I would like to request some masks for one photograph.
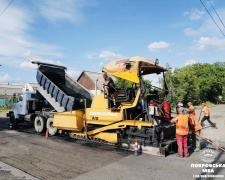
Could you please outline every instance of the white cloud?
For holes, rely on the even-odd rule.
[[[184,31],[185,35],[189,36],[193,36],[199,33],[191,28],[185,28]]]
[[[107,61],[107,60],[111,60],[122,59],[125,57],[118,53],[119,54],[117,54],[110,51],[102,51],[99,55],[98,57]]]
[[[208,38],[210,37],[202,37],[195,43],[197,43],[195,47],[199,50],[225,50],[225,39],[220,39],[216,37]]]
[[[89,59],[93,59],[94,58],[94,54],[86,54],[86,57]]]
[[[22,68],[27,66],[23,61],[27,59],[31,56],[41,56],[45,57],[45,56],[53,58],[58,58],[63,56],[59,51],[59,47],[52,45],[39,42],[35,41],[34,39],[28,32],[31,28],[32,23],[35,21],[34,17],[34,13],[23,7],[13,4],[14,5],[9,7],[5,13],[1,16],[0,21],[1,26],[0,31],[0,63],[5,64],[9,66],[18,66],[23,62]],[[0,0],[0,7],[6,7],[6,2]]]
[[[212,20],[210,16],[204,16],[204,19],[202,16],[201,20],[203,21],[199,21],[197,25],[200,27],[195,29],[190,27],[184,29],[184,31],[185,35],[190,36],[202,37],[203,36],[220,36],[222,35],[220,31]],[[225,8],[220,8],[222,9],[216,9],[217,12],[222,20],[225,19]],[[218,20],[218,24],[222,29],[222,26]],[[211,12],[212,14],[215,12]]]
[[[76,80],[81,73],[80,71],[77,71],[71,68],[70,67],[67,71],[67,74],[72,77],[72,78]]]
[[[32,64],[32,63],[27,61],[23,61],[20,65],[20,68],[23,69],[27,70],[30,69],[37,69],[38,66],[36,64]]]
[[[205,13],[204,11],[201,11],[195,8],[191,9],[191,11],[187,11],[183,13],[183,14],[188,16],[190,20],[197,20],[202,19]]]
[[[104,65],[104,62],[101,62],[97,65],[101,67]]]
[[[72,22],[77,22],[75,23],[81,22],[84,18],[82,12],[83,7],[87,6],[94,5],[94,4],[85,0],[46,0],[41,0],[41,3],[38,4],[39,6],[40,11],[43,16],[43,17],[52,22],[58,21],[61,20],[66,20]]]
[[[192,65],[197,63],[195,60],[192,59],[188,60],[185,64],[185,66]]]
[[[31,55],[31,51],[29,49],[28,51],[24,53],[25,58],[26,57],[29,57]]]
[[[172,51],[169,49],[168,48],[170,47],[170,44],[164,41],[160,41],[158,42],[154,42],[148,45],[148,49],[151,51],[163,51],[168,49],[169,50],[167,51]]]
[[[12,82],[13,79],[7,74],[4,74],[4,75],[0,77],[0,83],[5,83]]]
[[[30,62],[34,61],[38,61],[42,62],[47,63],[58,65],[65,66],[64,64],[59,61],[55,61],[46,59],[44,59],[41,57],[28,57],[30,58],[26,58],[30,61],[25,61],[21,62],[19,66],[21,69],[28,70],[32,70],[37,69],[38,65],[37,67],[37,64],[33,64]]]

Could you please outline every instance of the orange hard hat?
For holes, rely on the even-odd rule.
[[[192,102],[188,102],[187,104],[192,105]]]
[[[203,103],[201,104],[205,106],[207,104]]]

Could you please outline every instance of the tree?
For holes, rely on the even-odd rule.
[[[192,65],[186,66],[182,68],[176,68],[173,72],[171,66],[167,65],[168,70],[165,75],[166,80],[169,90],[172,91],[173,101],[182,101],[185,105],[188,101],[192,101],[194,104],[198,104],[201,101],[209,101],[215,103],[219,102],[219,96],[221,96],[225,99],[225,62],[217,62],[213,64],[205,63],[203,64],[199,63]]]
[[[134,83],[130,81],[120,78],[116,77],[116,81],[114,83],[116,88],[120,89],[131,88],[133,86],[134,88]],[[144,84],[146,88],[146,92],[145,95],[148,95],[149,93],[149,88],[148,88],[151,83],[151,82],[152,81],[148,80],[143,79]]]
[[[194,104],[196,104],[200,103],[199,88],[198,83],[198,79],[195,74],[195,72],[190,65],[185,67],[180,69],[175,69],[174,74],[173,81],[174,89],[175,87],[177,101],[183,102],[185,104],[190,101]]]
[[[123,89],[127,88],[131,88],[133,84],[133,82],[120,78],[116,77],[116,81],[114,83],[116,88]]]
[[[194,69],[198,78],[199,85],[200,91],[200,99],[203,101],[209,101],[215,103],[219,102],[218,101],[218,97],[222,95],[223,95],[223,90],[225,86],[225,63],[219,62],[215,62],[217,63],[211,64],[206,63],[202,64],[198,63],[198,64],[193,65],[193,69]]]

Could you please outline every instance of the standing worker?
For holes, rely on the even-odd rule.
[[[184,110],[181,106],[180,108],[178,108],[179,115],[175,117],[171,120],[171,123],[176,123],[176,135],[178,147],[178,152],[177,156],[180,157],[189,157],[189,155],[187,145],[189,129],[188,122],[189,124],[189,120],[188,115],[184,114]]]
[[[200,141],[199,136],[196,135],[200,135],[200,130],[201,132],[202,127],[199,122],[196,116],[195,116],[191,114],[190,116],[189,114],[189,118],[190,122],[189,120],[191,126],[192,132],[192,150],[193,148],[195,152],[198,152],[200,149]]]
[[[195,110],[193,104],[192,106],[192,102],[188,102],[187,105],[188,103],[189,109],[188,114],[191,114],[195,116]]]
[[[206,119],[208,121],[213,128],[217,129],[216,124],[211,122],[210,117],[210,112],[208,107],[206,107],[205,103],[202,103],[202,112],[204,112],[204,116],[201,121],[201,126],[203,126],[203,123]]]
[[[178,102],[176,107],[177,113],[178,114],[179,114],[178,109],[182,107],[183,107],[183,103],[179,102]]]

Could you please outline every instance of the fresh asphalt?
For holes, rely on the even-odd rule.
[[[171,154],[166,157],[162,157],[145,154],[138,156],[134,156],[132,152],[124,151],[112,146],[104,145],[77,140],[72,139],[65,135],[59,135],[46,139],[43,134],[37,134],[31,124],[27,123],[19,126],[18,130],[8,130],[9,126],[9,119],[5,117],[5,114],[0,114],[0,179],[88,179],[92,180],[107,179],[111,180],[120,179],[138,180],[153,179],[205,179],[196,177],[196,175],[220,175],[225,177],[225,168],[207,168],[211,171],[215,171],[210,173],[204,172],[206,168],[196,167],[191,167],[196,164],[207,164],[207,159],[203,156],[209,146],[203,141],[201,142],[203,149],[197,153],[190,150],[190,157],[186,158],[180,158],[175,156],[175,154]],[[203,136],[224,148],[225,146],[225,106],[221,105],[210,109],[212,122],[217,124],[218,129],[214,129],[206,122],[201,134]],[[210,147],[213,151],[213,161],[209,161],[214,164],[225,164],[225,153],[220,150]],[[197,110],[197,117],[199,117],[199,111]],[[222,178],[213,178],[216,179],[224,179]]]

